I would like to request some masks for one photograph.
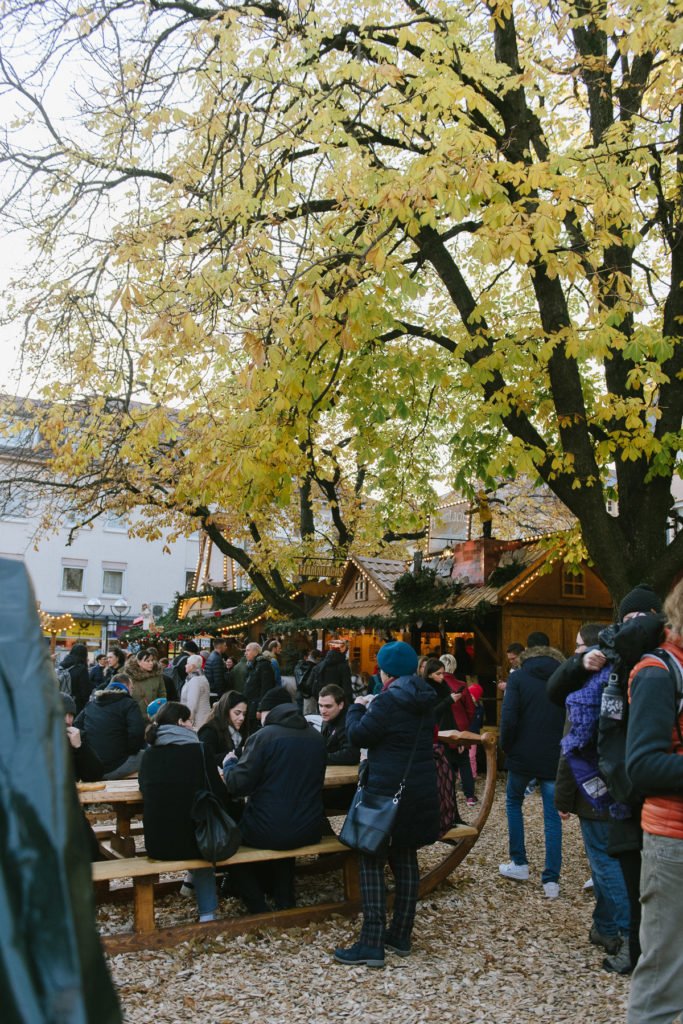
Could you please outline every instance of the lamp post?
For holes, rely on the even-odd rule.
[[[124,598],[120,597],[110,605],[111,612],[115,617],[118,623],[120,623],[121,619],[127,615],[130,610],[130,604]]]
[[[93,625],[96,619],[101,615],[104,609],[104,605],[99,599],[92,597],[87,600],[83,605],[84,612],[92,619]],[[106,646],[106,616],[105,618],[105,648]],[[101,634],[100,636],[100,644],[101,642]]]

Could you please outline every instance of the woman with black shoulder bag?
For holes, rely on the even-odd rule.
[[[377,696],[359,696],[348,710],[346,728],[351,745],[369,750],[361,789],[376,800],[398,797],[398,804],[387,844],[373,854],[359,853],[363,922],[360,939],[350,947],[335,949],[335,960],[344,964],[384,967],[385,949],[404,957],[409,955],[419,884],[417,848],[435,842],[439,833],[439,810],[432,744],[435,720],[433,710],[437,700],[434,689],[416,674],[418,656],[408,644],[398,641],[384,645],[377,654],[383,689]],[[394,907],[390,926],[386,928],[386,896],[383,869],[387,860],[396,880]]]

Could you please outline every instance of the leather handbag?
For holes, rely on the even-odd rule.
[[[376,856],[384,854],[389,844],[395,823],[406,781],[414,758],[422,722],[417,731],[408,763],[399,787],[393,796],[367,792],[367,788],[360,781],[339,836],[340,841],[349,847],[363,853]],[[367,775],[363,771],[362,779]]]
[[[190,813],[194,823],[195,836],[200,856],[211,863],[228,859],[235,853],[241,844],[242,838],[239,828],[210,788],[208,777],[206,773],[206,762],[204,761],[206,788],[197,790]]]

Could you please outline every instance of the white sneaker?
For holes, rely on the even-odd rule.
[[[559,883],[550,881],[543,884],[544,893],[547,899],[554,899],[558,898],[560,891]]]
[[[518,865],[511,861],[499,865],[499,873],[505,877],[514,880],[528,880],[529,876],[529,868],[527,864],[522,865]]]
[[[591,876],[583,885],[583,890],[588,891],[593,890],[594,886],[593,878]]]

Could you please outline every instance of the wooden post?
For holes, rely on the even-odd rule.
[[[158,881],[159,875],[134,878],[134,929],[136,933],[148,933],[155,930],[154,895],[154,884]]]

